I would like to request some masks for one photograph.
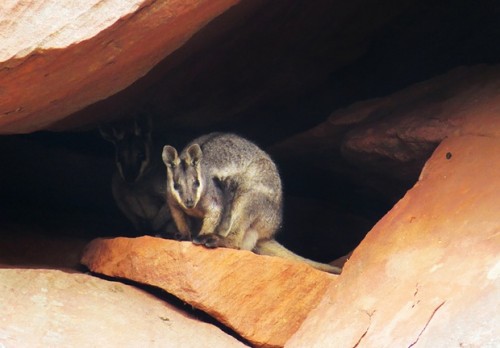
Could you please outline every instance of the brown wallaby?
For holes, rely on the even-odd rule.
[[[176,229],[171,217],[168,206],[165,201],[166,185],[166,177],[164,167],[160,160],[161,148],[154,149],[152,137],[151,120],[143,117],[131,119],[108,125],[103,125],[99,129],[103,138],[113,143],[115,147],[115,161],[117,169],[112,179],[112,191],[116,204],[122,212],[132,223],[138,232],[146,234],[153,234],[168,237],[175,237]]]
[[[276,241],[274,237],[282,222],[282,186],[277,167],[268,154],[253,143],[235,134],[221,133],[212,133],[193,140],[179,155],[174,147],[166,145],[163,150],[163,160],[167,168],[167,201],[173,218],[181,235],[209,248],[222,247],[251,250],[259,254],[282,257],[305,262],[318,269],[332,273],[340,273],[340,268],[303,258],[290,251]],[[197,235],[193,235],[192,219],[201,219],[201,227]]]

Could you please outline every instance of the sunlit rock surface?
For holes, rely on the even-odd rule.
[[[172,306],[143,291],[122,283],[103,280],[88,275],[51,270],[33,269],[0,269],[0,305],[3,310],[0,319],[0,344],[4,347],[159,347],[198,347],[202,346],[219,347],[244,347],[242,343],[212,325],[198,321]]]
[[[343,273],[286,346],[291,347],[372,347],[395,346],[401,347],[458,346],[495,347],[500,344],[498,330],[500,324],[500,217],[498,213],[500,205],[500,162],[492,158],[500,152],[500,138],[485,136],[459,136],[443,141],[426,165],[418,182],[405,196],[369,233],[346,264]]]
[[[123,89],[144,75],[163,58],[178,48],[209,21],[235,4],[238,0],[199,1],[195,0],[153,1],[128,0],[124,1],[105,1],[87,0],[75,2],[33,1],[12,1],[0,4],[0,134],[26,133],[48,128],[53,123],[97,101],[108,97]]]
[[[250,252],[224,248],[210,249],[195,245],[190,242],[180,242],[149,237],[133,238],[97,239],[90,243],[82,258],[82,263],[92,271],[110,276],[130,279],[142,283],[159,287],[212,316],[238,333],[253,344],[262,347],[281,347],[298,328],[311,309],[315,307],[323,295],[327,287],[335,282],[336,276],[316,270],[305,264],[289,261],[276,257],[261,256]]]

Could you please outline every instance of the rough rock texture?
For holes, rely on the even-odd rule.
[[[281,347],[297,329],[311,309],[318,303],[327,287],[333,283],[336,277],[316,270],[304,264],[273,257],[255,255],[251,252],[220,248],[213,251],[187,242],[180,242],[149,237],[134,238],[96,239],[90,243],[82,258],[82,263],[95,272],[115,277],[121,277],[162,288],[186,302],[204,311],[234,330],[254,345],[264,347]]]
[[[0,269],[0,346],[5,347],[198,347],[241,347],[245,345],[211,325],[197,321],[164,302],[145,292],[121,283],[108,281],[81,274],[71,274],[54,270]]]
[[[198,0],[152,1],[129,0],[125,1],[106,1],[87,0],[70,3],[47,1],[28,2],[20,1],[2,2],[0,14],[0,36],[2,43],[0,51],[0,130],[1,134],[30,132],[46,128],[52,123],[90,104],[107,97],[123,89],[145,74],[162,59],[180,46],[191,36],[213,18],[235,4],[237,0],[202,1]]]
[[[487,136],[458,136],[446,140],[440,145],[426,164],[419,181],[405,196],[369,233],[346,264],[341,277],[329,289],[319,306],[314,310],[291,340],[287,343],[287,347],[461,347],[498,347],[500,343],[499,331],[500,323],[500,186],[500,163],[497,159],[500,152],[500,138]]]
[[[265,110],[258,111],[264,104],[266,109],[276,103],[286,105],[289,98],[304,93],[304,85],[308,89],[325,82],[331,72],[354,61],[367,52],[376,33],[409,7],[416,0],[370,2],[358,0],[347,3],[326,1],[294,3],[291,7],[288,1],[250,0],[178,1],[129,0],[125,2],[86,0],[76,6],[59,6],[43,0],[36,9],[18,1],[6,10],[6,25],[0,28],[0,35],[9,36],[6,58],[18,53],[22,58],[6,62],[10,68],[9,81],[13,86],[10,101],[0,113],[9,115],[0,126],[1,132],[26,132],[36,129],[73,129],[94,124],[114,114],[131,111],[122,106],[132,98],[138,104],[155,105],[159,121],[166,117],[170,118],[169,124],[198,126],[245,117],[249,126],[254,125],[256,116],[263,123],[271,115]],[[149,70],[154,64],[177,48],[208,21],[236,3],[240,4],[232,14],[209,29],[185,51],[172,58],[132,94],[126,92],[112,101],[78,115],[70,115],[97,100],[101,100],[119,91]],[[22,124],[19,119],[37,111],[51,117],[35,127],[33,115]],[[72,118],[56,125],[52,122],[62,118],[51,115],[56,112]],[[25,76],[29,70],[32,75],[29,79]],[[76,47],[68,47],[70,43],[77,43]],[[36,89],[40,96],[30,93]],[[38,26],[28,25],[35,20]]]
[[[328,258],[335,245],[343,244],[346,249],[365,230],[338,223],[337,216],[359,217],[369,223],[378,220],[416,180],[426,159],[444,138],[458,137],[443,144],[417,185],[370,234],[354,254],[339,282],[332,286],[317,313],[309,318],[289,346],[440,346],[499,346],[491,335],[491,327],[498,327],[498,219],[492,209],[499,206],[497,165],[499,121],[499,65],[460,68],[423,83],[405,87],[462,65],[499,64],[500,56],[498,14],[499,0],[473,1],[329,1],[245,0],[200,28],[237,1],[89,1],[63,6],[47,1],[8,1],[0,4],[0,133],[27,132],[39,129],[64,130],[88,129],[138,107],[152,115],[156,129],[181,138],[210,130],[232,130],[243,133],[265,146],[319,124],[334,109],[327,123],[272,149],[283,173],[286,193],[297,197],[296,210],[288,211],[284,229],[292,224],[301,229],[305,240]],[[329,283],[302,279],[314,275],[314,270],[295,271],[283,265],[242,252],[195,249],[191,244],[176,244],[178,254],[155,250],[107,249],[119,265],[109,262],[109,272],[120,269],[120,276],[149,277],[180,297],[186,298],[259,345],[280,345],[292,334]],[[96,132],[56,134],[20,145],[17,138],[2,144],[0,221],[8,209],[22,220],[44,221],[47,213],[72,225],[81,224],[71,213],[89,210],[107,218],[110,201],[101,198],[109,189],[107,169],[113,169],[112,154],[106,167],[103,142]],[[76,253],[70,250],[67,259],[57,255],[43,264],[74,263]],[[11,262],[19,262],[15,250],[1,254]],[[109,224],[87,230],[107,234]],[[64,246],[46,247],[40,243],[41,248],[50,253]],[[225,274],[219,271],[228,261],[233,262]],[[258,260],[267,260],[258,267],[247,269]],[[169,56],[147,74],[150,68],[164,57]],[[121,227],[113,226],[113,232],[124,233]],[[297,306],[308,307],[296,315]]]

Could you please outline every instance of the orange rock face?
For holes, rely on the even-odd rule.
[[[328,291],[320,305],[311,314],[291,340],[287,343],[286,347],[450,347],[454,346],[481,347],[500,346],[500,224],[500,163],[497,158],[500,151],[500,138],[485,136],[461,136],[446,140],[440,145],[426,165],[418,182],[406,195],[370,232],[346,264],[342,275]]]
[[[108,2],[85,0],[68,4],[49,1],[26,2],[20,1],[2,5],[0,13],[0,36],[2,40],[0,55],[0,126],[2,134],[31,132],[46,128],[54,122],[99,100],[107,97],[123,89],[145,74],[158,62],[179,47],[210,20],[239,1],[232,0],[201,1],[197,0],[155,1],[156,2],[135,0]]]
[[[0,319],[0,346],[7,347],[201,347],[244,347],[245,345],[211,325],[197,321],[164,302],[145,292],[121,283],[108,281],[82,274],[71,274],[55,270],[27,269],[0,269],[0,305],[3,310]]]
[[[121,277],[159,287],[207,313],[234,330],[253,344],[262,347],[281,347],[299,327],[311,309],[317,305],[328,286],[334,282],[337,277],[316,270],[304,264],[292,262],[278,258],[256,255],[250,252],[222,248],[211,250],[185,242],[179,242],[149,237],[134,238],[96,239],[90,243],[81,262],[95,272],[115,277]]]

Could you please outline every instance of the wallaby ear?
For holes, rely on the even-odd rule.
[[[175,167],[175,163],[178,158],[178,154],[176,149],[173,147],[169,145],[165,145],[163,149],[162,158],[165,165],[170,168]]]
[[[202,151],[200,146],[198,145],[200,144],[192,144],[187,150],[187,155],[188,153],[192,165],[195,166],[199,163],[202,157]]]
[[[112,127],[108,125],[99,125],[99,131],[103,139],[104,139],[111,142],[115,142],[115,136],[114,132],[113,127]]]
[[[150,116],[139,116],[141,117],[137,117],[134,121],[134,132],[136,136],[144,135],[148,136],[147,135],[151,134],[152,130],[152,121]]]

